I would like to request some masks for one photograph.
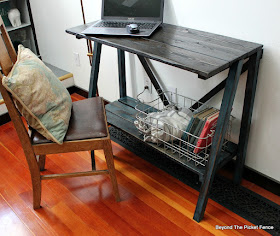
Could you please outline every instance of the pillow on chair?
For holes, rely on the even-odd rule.
[[[3,78],[2,82],[4,87],[12,94],[15,103],[19,111],[25,118],[30,126],[35,129],[46,138],[60,144],[62,144],[65,135],[67,131],[71,114],[72,100],[67,90],[60,81],[46,65],[29,49],[25,48],[19,44],[17,60],[8,76]]]

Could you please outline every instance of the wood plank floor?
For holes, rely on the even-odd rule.
[[[0,127],[0,235],[126,235],[211,235],[270,235],[266,232],[261,230],[216,230],[215,225],[251,225],[251,223],[211,200],[209,200],[204,220],[199,224],[192,219],[198,196],[198,192],[145,161],[114,142],[113,149],[118,182],[122,201],[118,203],[113,199],[111,182],[107,176],[96,176],[43,181],[42,186],[42,208],[36,211],[32,210],[32,195],[31,182],[27,164],[18,138],[12,123],[10,122]],[[57,173],[90,170],[90,152],[85,152],[53,155],[47,156],[45,173]],[[279,204],[280,198],[244,180],[243,185]],[[98,169],[106,168],[104,156],[102,151],[96,151],[96,160]],[[75,93],[72,97],[73,101],[83,99]]]

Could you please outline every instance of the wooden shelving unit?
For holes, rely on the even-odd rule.
[[[165,154],[165,156],[177,163],[183,166],[193,172],[199,175],[199,179],[202,183],[206,170],[204,166],[197,165],[193,162],[187,160],[187,158],[178,156],[178,153],[175,153],[170,150],[166,150],[158,145],[150,143],[145,143],[143,136],[134,125],[134,122],[136,119],[137,110],[135,110],[135,107],[139,102],[133,98],[129,97],[125,97],[106,105],[106,111],[108,123],[109,123],[115,127],[124,131],[135,138],[140,142],[142,142],[149,145],[153,148],[161,153]],[[220,168],[230,160],[237,154],[237,145],[228,141],[227,148],[220,153],[219,158],[218,169]]]
[[[9,32],[22,29],[26,27],[30,27],[32,25],[29,23],[22,23],[21,26],[17,27],[9,26],[6,27],[7,31]]]
[[[34,27],[32,14],[29,0],[3,0],[5,1],[0,1],[0,9],[2,17],[6,26],[6,28],[15,47],[16,49],[18,44],[22,44],[26,47],[30,48],[36,55],[40,56],[35,29]],[[19,27],[15,27],[11,26],[7,16],[7,13],[9,9],[12,5],[12,3],[14,3],[16,8],[20,11],[21,17],[21,23],[22,23]]]

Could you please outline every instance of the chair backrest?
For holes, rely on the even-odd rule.
[[[19,113],[14,103],[11,94],[3,87],[2,82],[3,74],[8,75],[11,70],[17,59],[17,55],[10,38],[8,34],[2,19],[0,15],[0,29],[1,33],[0,40],[0,65],[3,73],[4,74],[0,73],[0,91],[2,96],[4,100],[9,113],[10,117],[13,122],[22,145],[25,153],[31,151],[32,147],[30,139],[27,131]]]
[[[0,18],[0,28],[2,35],[2,37],[0,41],[0,62],[2,70],[5,76],[6,75],[10,72],[10,71],[17,59],[16,51],[15,50],[13,46],[9,36],[7,32],[4,24],[2,18]]]

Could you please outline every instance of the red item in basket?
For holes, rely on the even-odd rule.
[[[214,130],[215,130],[217,122],[219,115],[219,111],[216,111],[218,112],[212,115],[213,116],[208,117],[202,130],[196,145],[196,149],[195,147],[194,152],[196,154],[200,152],[201,151],[212,142],[212,139],[213,135],[211,135]]]

